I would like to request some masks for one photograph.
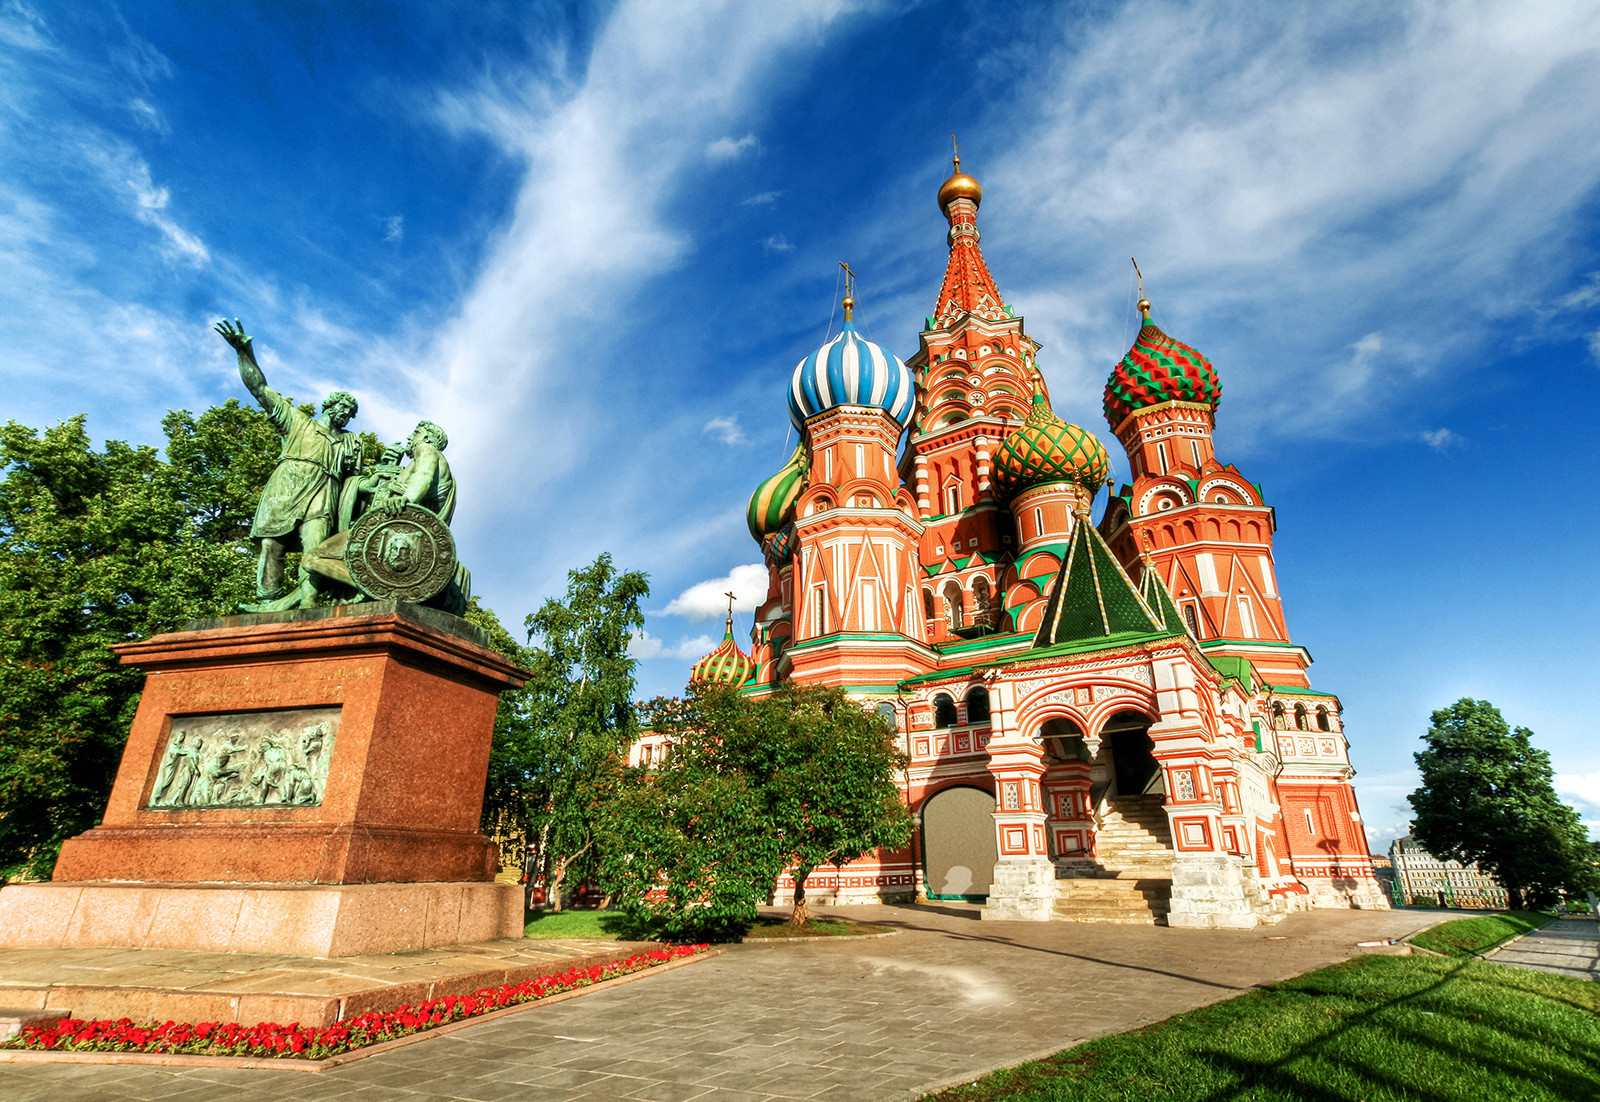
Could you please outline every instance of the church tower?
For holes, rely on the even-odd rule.
[[[1007,566],[1017,551],[1015,529],[995,477],[994,457],[1005,438],[1028,418],[1034,394],[1048,395],[1033,362],[1039,345],[1024,333],[1022,320],[1003,301],[980,251],[977,216],[983,190],[976,179],[962,172],[956,156],[953,173],[940,188],[937,201],[948,223],[949,259],[933,313],[926,318],[917,353],[907,363],[916,376],[917,402],[910,441],[900,469],[915,489],[916,516],[925,525],[920,556],[931,577],[924,601],[929,643],[957,642],[959,638],[1012,630],[1000,601]],[[1050,509],[1058,523],[1070,523],[1070,510]]]
[[[1309,654],[1291,642],[1276,582],[1273,555],[1274,510],[1263,501],[1261,488],[1215,457],[1212,432],[1222,384],[1207,357],[1164,332],[1150,319],[1151,302],[1140,299],[1141,329],[1128,353],[1113,370],[1105,388],[1104,408],[1107,421],[1127,454],[1133,480],[1111,502],[1100,529],[1129,570],[1144,556],[1166,585],[1188,629],[1212,658],[1247,659],[1269,684],[1305,688]]]

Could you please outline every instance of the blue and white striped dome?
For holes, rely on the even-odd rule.
[[[806,419],[826,410],[842,405],[874,406],[885,410],[903,427],[909,423],[914,410],[914,388],[912,374],[905,364],[859,334],[848,315],[840,334],[798,364],[792,378],[788,401],[791,418],[797,430],[801,429]]]

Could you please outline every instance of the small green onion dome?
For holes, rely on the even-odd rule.
[[[748,681],[757,669],[755,661],[739,649],[733,638],[732,615],[727,620],[724,638],[714,650],[697,662],[691,669],[690,683],[709,682],[739,686]]]
[[[1104,391],[1104,411],[1108,422],[1115,429],[1133,412],[1170,401],[1183,401],[1204,405],[1214,410],[1220,401],[1221,385],[1215,369],[1206,357],[1191,347],[1169,336],[1150,320],[1148,299],[1138,303],[1144,321],[1133,345],[1111,374]]]
[[[1108,453],[1095,436],[1078,426],[1064,422],[1054,414],[1046,397],[1039,392],[1034,398],[1032,410],[1023,425],[1006,437],[994,457],[995,478],[1003,491],[1013,493],[1048,482],[1074,482],[1094,492],[1104,482],[1111,468]]]
[[[794,452],[782,468],[759,485],[750,499],[747,515],[747,523],[752,537],[759,543],[791,521],[796,503],[806,484],[808,469],[808,460],[803,443],[796,446]]]

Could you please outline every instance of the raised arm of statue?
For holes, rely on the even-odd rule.
[[[239,319],[235,318],[231,324],[225,319],[215,325],[216,331],[235,349],[241,378],[248,390],[269,412],[273,412],[278,396],[268,385],[264,375],[255,358],[252,345],[253,338],[245,334]]]

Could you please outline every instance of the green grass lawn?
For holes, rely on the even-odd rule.
[[[1471,960],[1374,956],[1337,965],[1135,1031],[1103,1039],[930,1097],[946,1102],[1130,1102],[1154,1099],[1184,1102],[1563,1102],[1600,1098],[1600,984]]]
[[[1455,957],[1470,957],[1512,938],[1544,925],[1553,919],[1551,915],[1524,911],[1493,914],[1445,922],[1410,938],[1412,944],[1421,948]]]
[[[568,910],[558,914],[550,912],[537,912],[525,925],[524,936],[533,938],[560,939],[630,940],[639,939],[625,916],[617,912],[590,910]]]

